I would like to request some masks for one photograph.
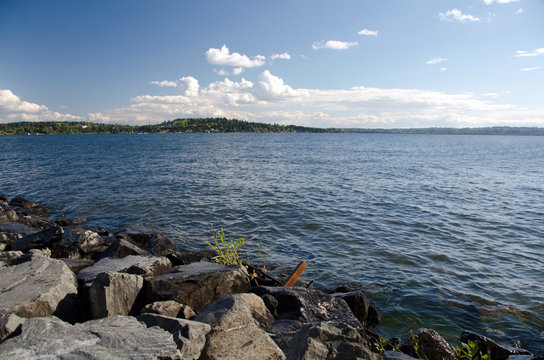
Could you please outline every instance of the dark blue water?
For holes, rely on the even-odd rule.
[[[384,336],[405,336],[408,330],[424,326],[436,329],[454,344],[464,328],[502,340],[515,341],[535,352],[544,348],[544,137],[335,134],[164,134],[160,135],[0,136],[0,192],[10,197],[19,195],[48,206],[55,214],[66,213],[87,217],[88,223],[105,225],[113,230],[128,227],[162,232],[183,249],[203,249],[213,224],[231,234],[245,238],[247,251],[257,261],[257,243],[261,247],[265,262],[282,263],[292,269],[303,258],[310,264],[303,277],[322,286],[335,286],[350,282],[362,283],[382,314],[380,330]]]

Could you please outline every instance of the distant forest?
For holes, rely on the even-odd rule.
[[[104,134],[127,133],[265,133],[287,132],[312,133],[374,133],[397,134],[447,134],[470,135],[533,135],[544,136],[544,128],[530,127],[493,127],[471,128],[442,128],[438,127],[426,128],[393,129],[339,128],[319,128],[285,125],[259,123],[223,118],[191,118],[189,119],[177,119],[153,125],[126,125],[85,122],[17,122],[0,124],[0,135],[49,134]]]

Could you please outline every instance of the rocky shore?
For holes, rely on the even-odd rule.
[[[474,356],[462,357],[434,330],[420,329],[402,339],[382,339],[374,330],[379,322],[378,312],[361,290],[348,286],[327,290],[318,290],[304,286],[284,287],[267,279],[263,273],[249,273],[245,266],[225,266],[213,262],[214,251],[184,252],[162,235],[125,230],[113,232],[99,226],[85,226],[85,219],[66,216],[50,218],[46,207],[21,198],[8,199],[0,195],[0,359],[340,359],[469,359],[487,355],[489,360],[519,359],[529,360],[538,358],[523,349],[506,347],[480,335],[466,332],[461,335],[460,342],[474,345]]]

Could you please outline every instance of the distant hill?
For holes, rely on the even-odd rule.
[[[163,122],[159,124],[138,126],[87,122],[20,122],[0,124],[0,135],[49,134],[98,134],[121,133],[208,133],[216,132],[221,133],[243,132],[256,133],[291,132],[316,133],[375,133],[398,134],[445,134],[468,135],[533,135],[544,136],[544,128],[530,127],[493,127],[471,128],[439,128],[377,129],[353,128],[349,129],[333,128],[316,128],[291,125],[285,125],[258,123],[232,119],[220,118],[191,118],[187,119],[177,119]]]

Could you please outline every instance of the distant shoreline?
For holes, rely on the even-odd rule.
[[[224,118],[194,118],[190,119],[177,119],[153,125],[127,125],[86,122],[18,122],[0,124],[0,135],[35,135],[66,134],[104,134],[172,133],[354,133],[377,134],[414,134],[437,135],[505,135],[528,136],[544,136],[544,128],[536,127],[516,127],[504,126],[469,128],[436,127],[424,128],[398,128],[394,129],[372,128],[319,128],[251,122]]]

